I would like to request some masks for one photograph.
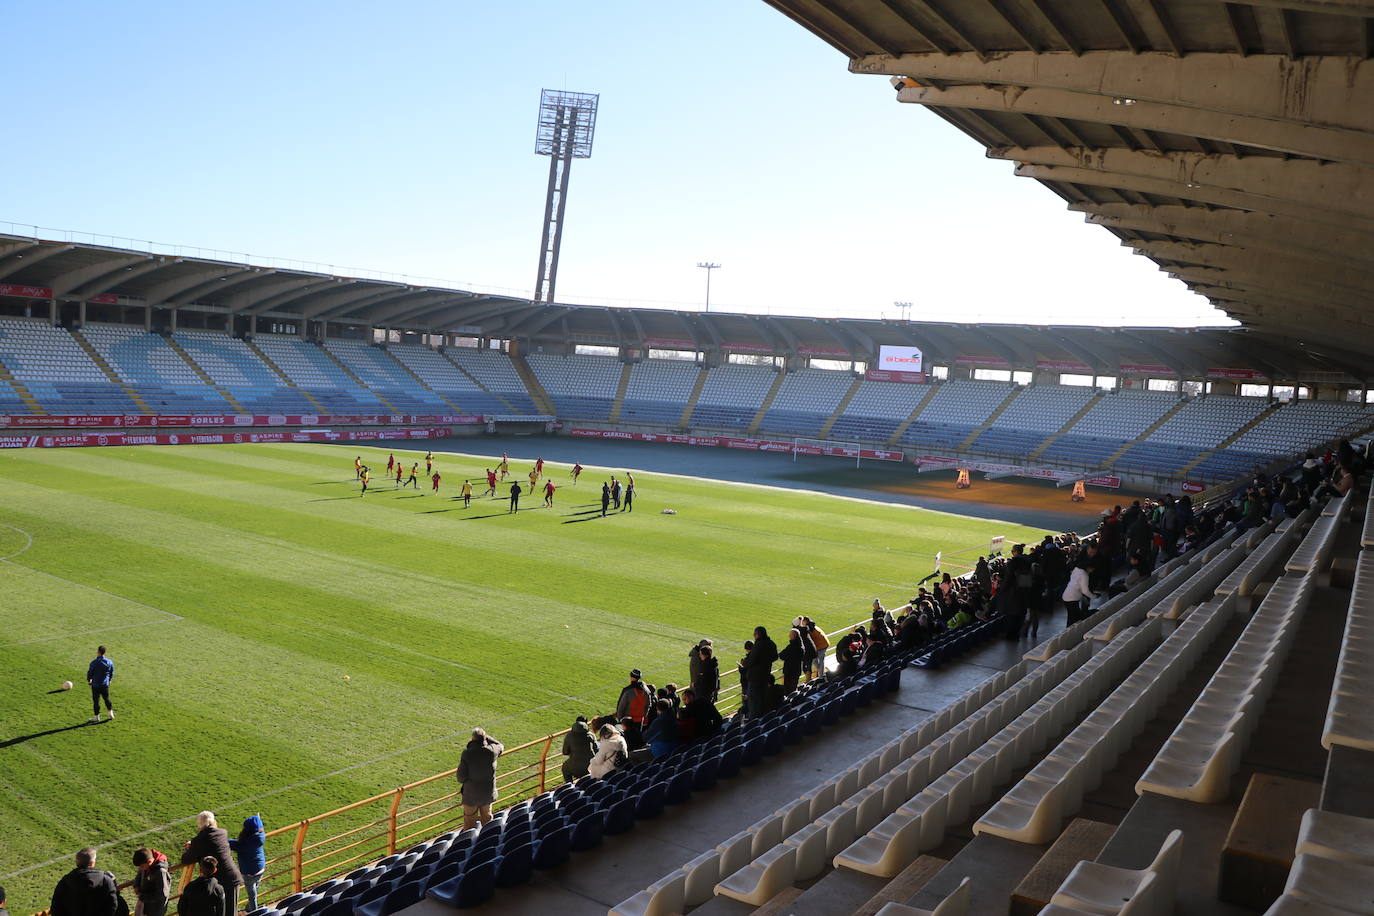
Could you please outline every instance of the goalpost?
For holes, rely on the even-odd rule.
[[[798,437],[793,437],[792,442],[792,455],[795,463],[798,454],[814,454],[847,458],[853,457],[856,469],[861,466],[861,447],[859,443]]]

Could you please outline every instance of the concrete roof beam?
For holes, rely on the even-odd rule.
[[[47,259],[75,249],[76,245],[55,245],[37,246],[21,245],[7,251],[5,255],[0,258],[0,279],[4,279],[19,270],[30,267]],[[37,247],[42,250],[33,251],[31,247]]]
[[[125,268],[141,264],[150,259],[147,255],[123,255],[112,257],[87,265],[63,272],[50,280],[48,285],[52,288],[54,298],[68,297],[72,292],[87,283],[107,276],[114,272],[122,272]]]
[[[1177,181],[1084,168],[1036,165],[1027,163],[1016,166],[1015,175],[1047,181],[1126,190],[1157,196],[1193,200],[1211,205],[1271,214],[1325,225],[1335,229],[1349,229],[1368,235],[1374,227],[1374,219],[1336,212],[1326,208],[1310,206],[1302,202],[1262,196],[1234,190],[1210,188],[1199,185],[1194,187]]]
[[[897,93],[898,101],[929,106],[1070,118],[1143,130],[1151,130],[1255,147],[1314,158],[1374,165],[1374,133],[1248,115],[1224,114],[1186,106],[1065,90],[997,84],[993,85],[952,85],[939,90],[928,87],[904,88]]]
[[[1209,243],[1278,251],[1343,266],[1374,269],[1374,234],[1363,235],[1278,216],[1238,210],[1207,210],[1195,207],[1112,204],[1076,204],[1069,207],[1071,211],[1086,213],[1086,222],[1095,225],[1174,236]]]
[[[84,299],[103,294],[134,279],[164,268],[170,266],[170,262],[162,258],[151,258],[140,264],[118,267],[69,291],[69,294],[77,298]]]
[[[1187,190],[1216,189],[1312,206],[1343,213],[1368,224],[1374,232],[1374,217],[1369,217],[1370,203],[1374,201],[1374,169],[1340,163],[1183,152],[1132,151],[1125,149],[1063,149],[1051,146],[996,148],[986,151],[989,158],[1039,165],[1094,169],[1110,173],[1171,181]]]
[[[1181,57],[1161,52],[1122,51],[1089,51],[1079,55],[1063,52],[1003,52],[984,59],[973,53],[937,54],[870,55],[851,61],[850,71],[937,79],[1066,91],[1137,102],[1177,106],[1202,113],[1283,121],[1315,127],[1374,133],[1374,110],[1365,102],[1374,92],[1374,69],[1352,67],[1348,58],[1311,56],[1295,62],[1273,54],[1244,56],[1228,53],[1191,53]]]

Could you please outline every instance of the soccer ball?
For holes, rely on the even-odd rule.
[[[73,682],[69,681],[64,681],[62,685],[62,690],[71,690],[73,687]]]

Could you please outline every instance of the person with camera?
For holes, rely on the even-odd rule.
[[[504,746],[486,733],[484,729],[477,727],[472,730],[471,738],[462,752],[456,774],[460,786],[464,818],[464,829],[471,829],[480,823],[484,825],[492,820],[492,805],[498,797],[496,783],[496,761],[504,751]]]

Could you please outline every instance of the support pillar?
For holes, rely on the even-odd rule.
[[[152,328],[152,305],[144,306],[144,327],[146,332],[151,332]]]
[[[177,321],[178,311],[175,307],[169,310],[169,333],[175,334],[177,330]]]
[[[56,299],[48,299],[49,323],[54,326],[60,325],[58,303]]]
[[[78,325],[80,327],[85,327],[87,319],[87,301],[83,299],[79,302]]]

